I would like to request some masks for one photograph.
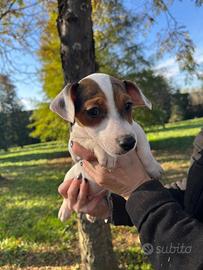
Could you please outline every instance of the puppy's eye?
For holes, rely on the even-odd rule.
[[[125,111],[126,112],[132,111],[131,110],[133,106],[133,103],[131,102],[127,102],[125,105],[125,109],[124,107]]]
[[[93,118],[95,118],[99,116],[100,116],[101,112],[99,108],[98,107],[94,107],[86,111],[88,115],[89,116]]]

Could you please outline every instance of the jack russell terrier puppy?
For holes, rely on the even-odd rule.
[[[64,119],[72,124],[72,129],[70,134],[69,149],[72,157],[76,164],[67,172],[64,182],[77,177],[80,173],[85,178],[89,180],[90,190],[90,195],[100,192],[103,189],[95,183],[84,171],[79,162],[79,158],[75,156],[70,147],[70,141],[78,142],[87,149],[93,151],[100,165],[104,166],[111,169],[115,166],[117,158],[135,149],[146,170],[151,177],[155,179],[159,179],[163,171],[159,164],[152,155],[148,141],[144,132],[140,125],[133,120],[132,115],[132,107],[147,106],[150,110],[152,105],[135,83],[128,81],[122,81],[106,74],[98,73],[94,73],[84,78],[78,82],[66,86],[56,97],[50,105],[50,109],[58,114]],[[68,219],[71,213],[67,203],[67,199],[64,199],[63,203],[59,211],[59,218],[62,222]]]

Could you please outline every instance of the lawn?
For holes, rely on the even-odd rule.
[[[196,118],[196,119],[184,121],[176,123],[166,124],[165,128],[157,128],[156,131],[147,131],[147,136],[149,140],[155,156],[162,165],[165,171],[163,178],[163,182],[170,182],[180,180],[186,177],[188,168],[190,164],[190,158],[192,151],[192,144],[195,137],[203,127],[203,118]]]
[[[57,188],[63,177],[70,165],[70,159],[67,152],[67,144],[60,142],[51,142],[26,146],[23,148],[12,148],[8,152],[0,151],[0,211],[1,215],[0,224],[0,269],[52,269],[79,269],[79,255],[76,219],[74,215],[64,226],[57,218],[57,213],[61,202],[61,198],[57,193]],[[186,176],[187,169],[189,165],[189,157],[192,149],[191,145],[194,137],[203,125],[203,118],[172,124],[167,124],[164,130],[162,127],[155,131],[148,131],[147,134],[153,149],[154,155],[162,164],[165,170],[163,181],[167,182],[181,179]],[[146,270],[151,268],[146,264],[142,264],[142,266],[133,266],[137,262],[142,262],[142,255],[138,246],[138,241],[137,236],[132,229],[121,227],[116,228],[112,226],[113,240],[114,246],[121,268],[131,270],[139,269]]]

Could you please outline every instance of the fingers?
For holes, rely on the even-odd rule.
[[[99,164],[93,165],[89,162],[85,160],[82,163],[82,165],[87,174],[93,179],[95,180],[97,184],[101,186],[104,185],[104,181],[102,181],[106,178],[105,177],[108,173],[107,169],[103,167],[102,168]]]
[[[71,184],[69,188],[67,193],[68,201],[68,205],[69,209],[73,210],[73,206],[76,204],[78,196],[81,183],[81,180],[83,179],[74,179]]]
[[[69,197],[68,196],[68,195],[67,193],[70,186],[73,180],[74,179],[72,179],[68,181],[64,181],[63,184],[62,182],[58,188],[58,191],[61,196],[65,198]]]
[[[72,145],[72,149],[75,155],[76,155],[83,159],[89,160],[91,161],[96,159],[93,152],[90,151],[85,148],[78,143],[74,142]]]
[[[78,211],[82,211],[80,209],[87,203],[88,199],[87,200],[88,196],[89,186],[87,182],[85,181],[87,180],[82,180],[82,182],[80,186],[80,190],[78,195],[76,207],[75,205],[74,210],[78,212]]]
[[[82,180],[82,176],[79,176],[79,179],[73,179],[68,181],[64,181],[59,187],[58,190],[61,195],[68,200],[66,201],[68,209],[73,210],[77,212],[82,212],[87,213],[91,215],[98,214],[99,217],[100,215],[100,204],[107,192],[108,191],[104,190],[101,191],[95,195],[88,196],[89,194],[89,185],[87,181],[86,180]],[[97,164],[93,166],[91,164],[88,168],[89,163],[87,162],[88,163],[87,168],[90,172],[91,170],[90,176],[95,174],[95,173],[99,174],[97,172],[97,168],[100,173],[101,173],[102,167]],[[105,213],[107,210],[106,211],[107,206],[105,205],[106,206],[101,208],[104,209]]]
[[[92,178],[97,182],[96,179],[96,175],[97,173],[93,165],[89,162],[85,160],[83,160],[81,164],[88,175]]]
[[[87,204],[89,200],[88,199],[89,186],[87,180],[82,180],[81,176],[79,179],[73,179],[68,181],[64,181],[59,187],[58,190],[60,194],[61,195],[65,198],[67,199],[67,205],[70,210],[74,210],[78,212],[82,210],[79,210],[86,204]]]

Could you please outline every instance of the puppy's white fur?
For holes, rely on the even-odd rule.
[[[107,102],[107,106],[109,111],[107,116],[97,127],[80,126],[76,123],[72,126],[72,131],[70,135],[70,140],[80,143],[85,148],[93,151],[100,164],[109,168],[113,168],[115,166],[117,158],[123,158],[120,154],[120,148],[117,141],[117,138],[127,135],[132,135],[136,141],[135,147],[138,155],[148,173],[152,178],[159,179],[163,171],[160,165],[154,158],[151,152],[150,147],[145,134],[143,130],[139,124],[133,121],[132,124],[120,117],[115,105],[111,81],[109,75],[99,73],[95,73],[85,77],[95,81],[100,87],[106,96]],[[51,105],[51,109],[67,120],[73,122],[74,114],[74,107],[70,97],[64,89],[54,100]],[[69,150],[73,159],[76,163],[67,173],[64,179],[66,181],[77,177],[81,172],[83,177],[89,179],[90,189],[90,194],[94,194],[102,190],[83,170],[83,169],[80,165],[69,144]],[[59,211],[59,217],[61,221],[65,221],[70,216],[71,212],[68,207],[68,200],[64,199],[63,203]],[[151,105],[150,103],[140,90],[139,89],[142,100],[149,109]],[[66,105],[64,109],[60,107],[61,98],[66,99],[65,103]]]

